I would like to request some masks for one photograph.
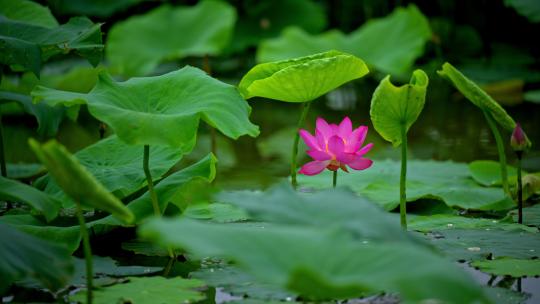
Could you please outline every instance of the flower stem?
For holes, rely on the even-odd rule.
[[[215,128],[211,126],[209,126],[210,130],[211,147],[211,151],[214,155],[215,157],[217,154],[217,134]],[[210,61],[209,55],[205,54],[203,57],[203,70],[210,76],[212,75],[212,71]],[[215,179],[211,182],[215,183]]]
[[[401,146],[401,161],[400,184],[400,219],[401,225],[403,229],[407,230],[406,207],[406,186],[407,164],[407,139],[406,128],[405,124],[402,124],[401,129],[401,135],[402,139]]]
[[[80,226],[80,230],[82,237],[84,254],[85,258],[86,266],[86,280],[87,290],[86,294],[87,300],[87,304],[92,304],[93,274],[93,266],[92,255],[89,236],[88,232],[84,218],[82,208],[79,202],[76,202],[77,210],[76,214],[77,214],[78,221]]]
[[[7,177],[7,172],[5,156],[4,149],[4,141],[3,126],[1,112],[0,113],[0,166],[1,176],[3,177]]]
[[[336,170],[334,171],[333,172],[333,188],[336,188],[337,182],[337,175],[338,171]]]
[[[146,178],[148,186],[155,215],[157,216],[161,216],[161,213],[159,205],[157,196],[154,190],[154,186],[151,174],[149,168],[149,145],[144,145],[144,149],[143,168]]]
[[[507,174],[506,159],[505,151],[501,135],[496,125],[497,124],[489,112],[483,111],[485,117],[496,141],[497,151],[498,149],[500,167],[502,180],[502,184],[504,191],[508,196],[510,193]]]
[[[522,155],[522,151],[518,151],[516,152],[518,160],[517,173],[518,190],[517,192],[518,198],[518,223],[522,224],[523,222],[523,213],[522,211],[523,207],[522,186],[522,171],[521,167]]]
[[[299,139],[300,135],[299,134],[300,129],[304,126],[305,120],[309,111],[311,105],[311,101],[303,103],[303,108],[298,124],[296,132],[294,139],[292,150],[291,169],[291,182],[292,186],[296,189],[297,185],[297,178],[296,180],[297,172],[297,159]]]

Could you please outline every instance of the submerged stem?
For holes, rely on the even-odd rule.
[[[337,182],[337,175],[338,171],[336,170],[334,171],[333,172],[333,188],[336,188]]]
[[[309,111],[311,105],[311,101],[303,103],[303,109],[300,118],[298,122],[296,133],[294,139],[292,150],[291,169],[291,182],[292,186],[296,189],[297,185],[297,178],[296,180],[297,172],[297,164],[296,166],[297,159],[299,139],[300,137],[299,133],[300,129],[304,126],[305,120]]]
[[[7,177],[7,172],[5,156],[4,145],[4,141],[3,126],[1,112],[0,113],[0,168],[1,176],[3,177]]]
[[[517,190],[518,200],[518,223],[522,224],[523,222],[523,215],[522,211],[523,207],[522,186],[522,171],[521,167],[522,153],[523,152],[520,151],[516,152],[518,159],[517,174],[518,192]]]
[[[143,168],[146,178],[148,186],[155,215],[160,216],[161,214],[157,196],[154,190],[154,186],[151,174],[149,168],[149,145],[144,145],[144,149]]]
[[[498,149],[500,167],[502,180],[502,184],[504,191],[508,196],[510,193],[507,174],[506,159],[505,151],[503,141],[500,133],[493,118],[489,112],[483,111],[485,117],[496,141],[497,151]]]
[[[88,232],[84,218],[82,208],[79,202],[76,203],[77,209],[76,213],[80,227],[81,236],[82,236],[84,254],[85,258],[86,266],[86,276],[87,294],[86,292],[87,300],[87,304],[92,304],[93,274],[93,265],[91,248],[89,236]]]
[[[400,185],[400,219],[402,228],[406,230],[407,229],[406,208],[406,186],[407,164],[407,141],[406,126],[402,123],[401,130],[401,135],[402,139],[401,146],[401,162]]]

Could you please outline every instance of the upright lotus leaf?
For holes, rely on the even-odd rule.
[[[30,0],[0,0],[0,15],[2,15],[9,19],[21,21],[49,28],[53,28],[58,26],[58,23],[48,8]]]
[[[46,61],[54,55],[72,52],[88,60],[91,64],[96,65],[100,62],[103,48],[100,27],[102,25],[92,23],[88,18],[82,17],[71,18],[66,24],[51,28],[15,20],[8,19],[0,14],[0,63],[18,68],[31,71],[38,77],[42,62]]]
[[[322,226],[315,227],[296,224],[291,225],[271,224],[219,224],[179,218],[175,219],[154,219],[144,224],[139,231],[140,235],[162,244],[184,249],[198,257],[218,257],[232,260],[242,269],[262,282],[278,286],[300,294],[305,299],[342,299],[358,297],[368,292],[378,292],[382,291],[398,293],[403,302],[419,303],[428,299],[448,303],[490,303],[487,298],[473,280],[455,265],[426,248],[404,243],[361,242],[352,238],[348,235]]]
[[[0,234],[2,237],[0,244],[0,295],[4,293],[14,281],[26,278],[31,278],[37,280],[41,286],[54,291],[63,288],[68,281],[73,271],[73,265],[70,256],[70,252],[65,248],[19,231],[5,224],[0,223]]]
[[[258,96],[288,102],[305,102],[312,101],[347,82],[362,77],[370,71],[362,60],[352,55],[334,50],[309,56],[281,61],[259,64],[250,70],[242,79],[239,85],[239,89],[242,95],[247,99]]]
[[[381,82],[375,91],[371,101],[370,116],[374,127],[377,131],[385,140],[390,141],[395,148],[402,143],[402,130],[404,129],[406,133],[419,116],[424,106],[427,87],[428,85],[428,76],[421,70],[417,70],[413,72],[410,83],[399,87],[394,86],[390,80],[390,76],[385,77]]]
[[[0,177],[0,200],[5,200],[13,202],[18,202],[27,204],[40,213],[44,215],[45,218],[48,222],[56,217],[60,209],[61,203],[53,197],[30,186],[14,180],[2,177]]]
[[[36,141],[31,139],[29,143],[32,149],[40,161],[46,166],[58,185],[75,201],[89,207],[100,209],[109,212],[119,219],[125,222],[132,222],[134,218],[133,213],[116,198],[81,165],[78,160],[61,145],[53,140],[41,145]]]
[[[371,66],[380,71],[395,74],[402,74],[410,71],[416,59],[423,54],[425,44],[431,39],[432,33],[427,19],[413,4],[405,8],[398,7],[389,15],[383,18],[373,19],[347,35],[334,29],[320,34],[312,35],[297,27],[285,28],[280,37],[263,41],[257,51],[257,61],[262,62],[267,62],[302,56],[334,49],[350,53],[363,59]]]
[[[390,76],[384,78],[374,92],[371,103],[370,116],[374,127],[381,136],[388,141],[392,142],[395,147],[401,145],[401,153],[400,196],[400,210],[402,227],[406,229],[407,225],[406,216],[406,183],[407,161],[407,133],[409,129],[419,116],[424,106],[427,87],[428,85],[428,76],[421,70],[415,70],[409,83],[400,87],[394,86],[390,81]]]
[[[118,22],[112,27],[108,36],[106,55],[114,70],[125,76],[143,76],[151,73],[160,62],[166,60],[173,60],[189,56],[219,55],[229,43],[236,20],[236,10],[227,3],[219,1],[205,0],[194,6],[173,7],[169,5],[162,5],[144,15],[131,17],[125,21]]]
[[[515,129],[516,123],[500,105],[483,90],[477,85],[466,77],[449,63],[444,63],[438,74],[449,81],[470,101],[484,112],[484,115],[493,133],[497,146],[501,171],[503,189],[506,194],[510,195],[510,191],[508,181],[506,163],[506,158],[504,146],[501,135],[496,125],[497,122],[503,129],[511,132]],[[532,145],[525,134],[527,146]]]
[[[151,77],[133,78],[124,82],[116,82],[105,72],[101,73],[97,84],[88,94],[82,94],[37,87],[32,93],[36,101],[43,99],[50,104],[78,104],[86,102],[91,114],[111,127],[120,139],[129,144],[142,145],[165,145],[182,149],[185,153],[190,152],[194,145],[200,118],[233,139],[243,135],[258,136],[259,129],[247,119],[251,109],[234,87],[217,80],[196,68],[188,66],[179,70],[159,76]]]

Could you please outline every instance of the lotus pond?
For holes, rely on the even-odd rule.
[[[540,303],[540,151],[540,50],[531,40],[540,30],[540,6],[534,1],[347,1],[280,0],[276,1],[102,1],[82,0],[60,1],[0,0],[0,295],[3,303],[418,303]]]

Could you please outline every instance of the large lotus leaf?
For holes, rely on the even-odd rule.
[[[499,162],[488,160],[478,160],[470,163],[469,165],[469,169],[471,176],[475,181],[484,186],[500,186],[502,183],[502,179],[500,170],[500,166]],[[508,175],[510,180],[511,184],[517,184],[517,169],[511,166],[507,166]]]
[[[0,294],[3,294],[14,281],[25,278],[32,278],[38,281],[40,285],[51,290],[57,290],[64,286],[69,279],[73,270],[73,266],[70,257],[69,251],[65,248],[19,231],[5,224],[0,223],[0,234],[2,237],[0,244]]]
[[[0,91],[0,100],[11,101],[15,101],[22,105],[25,111],[35,117],[38,123],[38,134],[49,137],[56,135],[60,124],[64,118],[65,108],[58,106],[52,107],[46,104],[33,104],[30,96],[22,94]]]
[[[78,17],[72,18],[65,24],[53,28],[49,28],[20,21],[11,20],[4,17],[0,16],[0,63],[13,66],[21,66],[26,70],[32,71],[38,77],[42,62],[57,54],[64,54],[72,51],[78,55],[88,60],[91,64],[96,65],[100,62],[103,48],[100,28],[101,24],[95,24],[85,17]]]
[[[487,257],[496,258],[502,257],[523,258],[523,259],[540,257],[540,238],[538,233],[534,233],[519,231],[512,231],[493,229],[450,229],[435,232],[431,235],[432,241],[431,243],[441,250],[445,255],[454,260],[474,260],[483,259]]]
[[[304,57],[274,62],[259,64],[252,68],[242,79],[239,85],[240,93],[247,99],[258,96],[289,102],[305,102],[313,100],[349,81],[362,77],[370,71],[362,60],[352,55],[336,51],[326,52]]]
[[[530,22],[536,23],[540,23],[540,2],[533,0],[504,0],[505,5],[512,7],[521,15],[526,17]]]
[[[262,62],[267,62],[302,56],[334,49],[350,53],[366,60],[368,64],[376,69],[387,73],[398,74],[408,73],[417,57],[423,54],[425,43],[430,39],[432,35],[427,18],[412,4],[405,8],[398,7],[393,13],[383,18],[371,20],[353,32],[347,35],[337,31],[333,30],[317,35],[311,35],[298,28],[289,28],[284,31],[281,37],[264,41],[260,45],[257,52],[257,61]]]
[[[412,75],[409,84],[397,87],[390,82],[390,75],[384,78],[376,89],[371,100],[370,115],[373,125],[377,132],[386,140],[392,142],[393,146],[397,147],[401,144],[403,131],[407,133],[409,129],[419,116],[424,106],[426,93],[428,84],[428,77],[423,70],[415,70]]]
[[[140,2],[147,1],[149,0],[117,0],[113,1],[103,0],[53,0],[48,2],[54,12],[64,15],[77,15],[96,16],[104,18],[112,15],[116,12],[122,11]]]
[[[75,155],[78,161],[100,182],[111,192],[117,197],[121,199],[140,189],[145,184],[146,180],[142,167],[143,161],[143,148],[139,146],[128,145],[119,140],[115,134],[109,137],[79,151]],[[161,146],[152,146],[150,149],[149,168],[153,178],[158,180],[182,158],[183,153],[180,149]],[[64,207],[69,200],[54,180],[49,177],[45,177],[47,183],[44,191],[53,194],[64,202]]]
[[[532,225],[538,227],[540,227],[540,204],[537,204],[530,207],[527,207],[522,209],[523,215],[523,223],[526,225]],[[512,210],[509,214],[516,223],[518,220],[518,211],[516,210]]]
[[[87,170],[72,154],[67,151],[65,147],[53,140],[42,145],[34,140],[30,140],[30,146],[38,158],[47,168],[57,183],[67,195],[77,202],[89,207],[104,210],[110,213],[121,220],[130,223],[134,218],[133,213],[127,208],[98,181]]]
[[[32,1],[26,0],[0,0],[0,15],[2,15],[9,19],[13,20],[22,21],[31,24],[51,28],[57,27],[58,23],[48,8]]]
[[[23,203],[28,205],[43,215],[47,221],[54,219],[57,215],[61,205],[60,201],[59,201],[45,193],[38,190],[32,187],[17,181],[2,177],[0,177],[0,200],[7,200],[7,201]]]
[[[469,79],[449,63],[448,62],[443,64],[442,69],[437,73],[449,81],[470,101],[475,105],[484,111],[490,113],[500,126],[510,132],[512,132],[516,125],[515,121],[508,114],[500,105],[475,83]]]
[[[428,216],[415,216],[410,219],[408,226],[411,230],[423,232],[437,231],[451,229],[496,229],[512,231],[525,231],[533,233],[539,232],[537,228],[530,227],[520,224],[492,219],[467,217],[454,215],[438,214]]]
[[[158,197],[161,210],[165,210],[170,201],[174,201],[176,197],[181,196],[186,189],[185,185],[195,180],[203,180],[209,182],[214,179],[216,170],[216,159],[211,155],[208,156],[191,166],[176,172],[168,176],[159,182],[155,187],[155,191]],[[80,226],[56,226],[53,224],[47,224],[34,217],[27,215],[5,215],[0,218],[0,222],[6,223],[32,235],[59,243],[64,244],[69,248],[70,252],[74,252],[79,247],[80,239]],[[150,195],[147,191],[146,193],[130,202],[127,207],[136,217],[135,223],[140,223],[148,217],[154,214]],[[121,226],[126,225],[110,215],[98,220],[87,222],[87,228],[93,228],[95,232],[101,227],[108,227]]]
[[[231,50],[236,52],[243,51],[246,47],[256,46],[263,39],[272,38],[278,36],[282,30],[289,26],[296,26],[305,30],[311,33],[317,33],[324,29],[327,24],[325,8],[320,3],[309,0],[274,0],[272,1],[262,1],[246,3],[242,3],[239,9],[244,11],[246,15],[239,19],[235,27],[234,35],[230,45]],[[297,56],[286,57],[292,58]],[[326,49],[332,49],[332,47]]]
[[[374,204],[347,191],[324,191],[313,193],[299,193],[295,191],[288,185],[282,184],[264,192],[255,192],[245,191],[222,193],[217,199],[240,207],[248,212],[250,219],[266,222],[277,223],[341,228],[362,239],[367,240],[387,241],[391,242],[402,241],[408,242],[412,240],[410,235],[404,232],[400,227],[394,216],[384,211]]]
[[[471,265],[480,269],[481,271],[489,273],[493,275],[500,276],[525,277],[523,276],[540,276],[540,260],[536,259],[525,259],[503,258],[498,259],[490,260],[475,261],[471,263]]]
[[[116,82],[106,73],[100,74],[99,81],[92,91],[87,94],[83,94],[54,90],[38,86],[32,93],[36,101],[43,99],[50,104],[62,103],[67,105],[87,103],[91,114],[111,127],[120,139],[129,144],[142,145],[166,145],[180,148],[186,153],[193,149],[200,117],[227,136],[235,139],[242,135],[258,136],[259,129],[247,119],[251,109],[234,87],[212,78],[199,69],[188,66],[179,70],[155,77],[133,78],[124,82]]]
[[[316,227],[296,225],[265,225],[261,227],[244,225],[206,223],[185,219],[154,219],[143,225],[139,232],[144,237],[152,239],[164,245],[185,249],[199,257],[213,256],[224,257],[234,260],[237,265],[261,281],[283,287],[309,298],[318,299],[338,299],[358,296],[368,291],[379,291],[398,292],[404,301],[417,302],[427,299],[436,299],[450,303],[462,303],[487,300],[474,281],[453,264],[439,257],[427,249],[403,243],[395,243],[359,242],[342,233],[327,229],[323,226]]]
[[[98,289],[93,292],[93,302],[97,304],[123,303],[140,304],[152,304],[159,303],[164,304],[187,303],[202,301],[205,297],[203,293],[198,291],[204,287],[204,282],[192,279],[184,279],[180,277],[172,278],[166,278],[158,276],[152,277],[128,277],[128,282],[116,284],[111,286]],[[85,290],[70,297],[70,300],[81,303],[85,301],[86,297]]]
[[[512,199],[501,193],[500,189],[482,187],[470,179],[469,172],[466,164],[448,162],[410,160],[408,164],[407,183],[407,198],[409,202],[424,198],[430,198],[443,201],[449,206],[465,209],[484,210],[505,210],[516,206]],[[338,174],[338,185],[349,187],[355,192],[382,206],[385,210],[392,210],[399,205],[399,182],[400,162],[389,160],[375,161],[370,169],[360,172]],[[332,174],[328,171],[315,176],[298,176],[300,188],[309,189],[322,189],[331,187]]]
[[[168,5],[163,5],[141,16],[135,16],[115,24],[111,29],[108,37],[106,53],[108,59],[115,70],[122,75],[131,76],[143,76],[151,73],[162,60],[173,60],[189,56],[219,55],[230,40],[236,19],[236,10],[226,2],[205,0],[194,6],[174,8]]]
[[[45,172],[44,168],[41,164],[33,163],[7,163],[7,177],[14,179],[30,179],[34,177],[38,176]]]

